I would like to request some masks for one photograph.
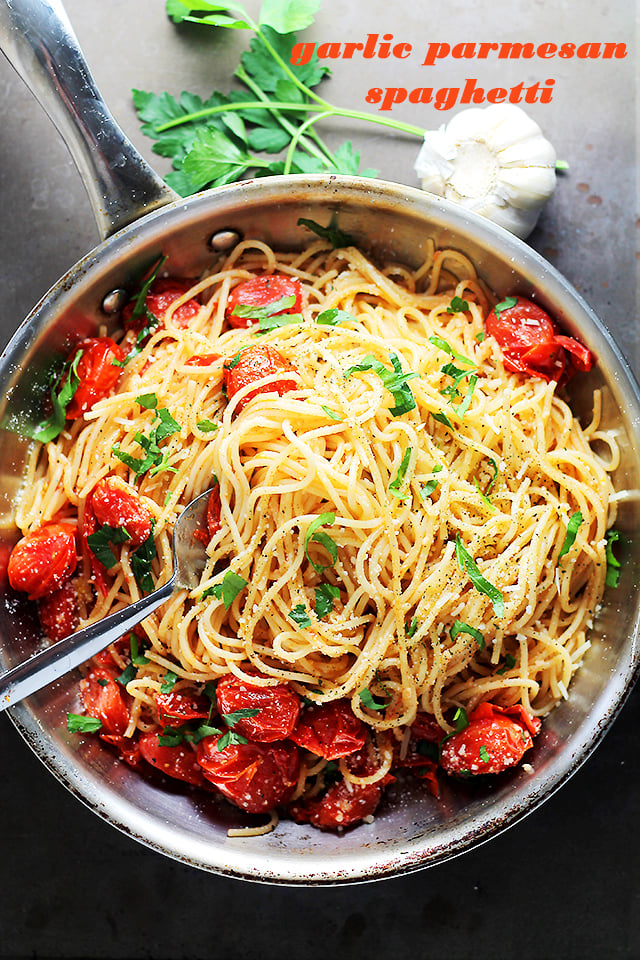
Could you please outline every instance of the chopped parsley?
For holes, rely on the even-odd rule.
[[[372,354],[367,355],[361,362],[347,369],[344,373],[345,380],[354,373],[372,371],[379,376],[384,386],[392,395],[395,405],[390,408],[390,413],[395,417],[401,416],[416,407],[416,401],[411,389],[408,384],[409,380],[420,376],[415,372],[403,373],[400,358],[393,351],[389,355],[393,369],[390,370]]]
[[[456,555],[460,570],[465,571],[476,589],[490,598],[492,603],[495,614],[499,618],[504,616],[504,602],[502,593],[481,574],[474,560],[463,545],[459,533],[456,536]]]
[[[401,493],[401,489],[404,483],[408,467],[412,452],[412,448],[408,447],[405,451],[397,473],[395,477],[390,483],[388,489],[389,493],[398,499],[403,500],[411,499],[410,492]]]
[[[198,421],[196,425],[198,429],[205,433],[214,433],[218,431],[220,424],[210,420],[206,419],[204,420]]]
[[[59,374],[53,381],[51,388],[52,413],[48,419],[41,423],[32,435],[33,439],[42,443],[46,443],[56,438],[64,429],[66,421],[66,411],[80,384],[80,379],[76,369],[84,352],[80,349],[70,361],[65,362]]]
[[[321,408],[329,418],[333,420],[341,423],[344,419],[343,417],[325,405],[321,405]]]
[[[438,336],[433,336],[428,338],[430,342],[460,362],[468,365],[474,368],[475,364],[474,361],[463,355],[454,349],[445,339]]]
[[[290,294],[279,298],[262,306],[237,303],[232,310],[232,315],[240,318],[261,320],[269,318],[286,310],[294,305],[296,299],[295,294]]]
[[[121,544],[131,539],[130,534],[122,527],[113,528],[109,526],[104,526],[92,534],[87,537],[87,544],[96,558],[105,568],[110,569],[117,564],[118,560],[110,546]]]
[[[417,616],[414,616],[411,621],[408,627],[405,627],[405,636],[410,639],[414,636],[417,630],[418,626],[418,620]]]
[[[89,716],[72,713],[67,713],[67,728],[69,732],[74,733],[80,732],[83,733],[90,733],[95,732],[101,729],[103,725],[101,719]]]
[[[421,494],[423,498],[430,496],[435,490],[438,485],[439,480],[435,478],[423,484],[421,488]],[[440,464],[436,464],[431,471],[434,473],[438,473],[442,472],[443,468]]]
[[[301,226],[305,226],[321,238],[329,240],[334,249],[344,247],[355,245],[355,239],[350,235],[342,231],[332,223],[327,226],[323,226],[310,219],[303,218],[299,218],[297,224]]]
[[[336,562],[338,553],[338,548],[336,544],[329,535],[319,529],[320,527],[333,525],[335,521],[335,515],[332,511],[318,515],[310,524],[305,535],[304,548],[307,558],[317,573],[321,573]],[[312,560],[309,554],[309,543],[316,542],[322,546],[329,554],[331,558],[331,564],[319,564]]]
[[[560,558],[569,552],[575,541],[578,530],[583,520],[581,512],[577,510],[568,520],[565,536],[558,558]]]
[[[130,560],[131,568],[139,588],[144,593],[150,593],[154,588],[154,583],[151,569],[152,563],[157,555],[154,538],[154,523],[152,520],[152,528],[150,533],[146,540],[131,554]]]
[[[344,322],[356,321],[356,319],[353,315],[346,311],[341,310],[337,308],[331,308],[321,312],[316,319],[316,323],[320,325],[325,325],[336,326]]]
[[[504,666],[500,670],[496,671],[497,675],[504,675],[507,669],[512,669],[516,664],[516,658],[511,654],[506,654]]]
[[[450,630],[450,636],[452,641],[461,633],[468,634],[474,639],[475,639],[480,649],[485,648],[485,641],[482,632],[466,623],[456,619],[453,624]]]
[[[455,295],[452,299],[450,304],[447,308],[447,313],[454,314],[460,312],[467,312],[469,309],[469,305],[467,301]]]
[[[366,688],[359,692],[359,697],[364,706],[369,709],[375,711],[380,711],[385,710],[389,703],[383,703],[376,700],[368,689]]]
[[[486,745],[482,744],[479,752],[480,758],[483,762],[487,763],[491,760]]]
[[[230,569],[228,569],[220,582],[205,590],[200,597],[203,599],[212,595],[217,599],[222,599],[225,610],[229,610],[235,599],[247,586],[249,582]]]
[[[517,305],[517,297],[512,296],[505,298],[505,300],[497,304],[494,308],[495,317],[499,317],[500,313],[505,310],[510,309]]]
[[[317,617],[321,619],[329,614],[333,609],[333,602],[340,597],[340,587],[328,583],[324,583],[315,588],[315,612]]]
[[[163,681],[160,687],[160,692],[163,694],[168,694],[172,691],[174,686],[178,679],[178,675],[172,671],[167,671],[164,676]]]
[[[307,628],[311,626],[312,622],[308,614],[304,603],[299,603],[288,613],[288,618],[292,620],[296,625],[302,628]]]
[[[264,333],[289,325],[301,324],[303,319],[301,314],[284,313],[282,314],[261,318],[259,322],[259,329],[260,333]]]
[[[160,443],[180,431],[180,425],[172,416],[167,408],[148,407],[155,410],[155,414],[151,429],[148,435],[143,435],[140,431],[136,432],[134,439],[146,454],[143,458],[137,458],[123,451],[116,444],[112,448],[113,454],[139,477],[149,471],[152,477],[165,470],[176,472],[176,468],[168,466],[168,450],[160,448]],[[145,395],[146,400],[153,395]]]
[[[606,558],[607,564],[605,586],[614,588],[618,586],[621,566],[621,564],[614,555],[613,548],[613,543],[623,540],[622,539],[620,532],[613,528],[606,532]]]

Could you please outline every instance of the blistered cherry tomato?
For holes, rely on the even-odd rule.
[[[117,382],[122,372],[122,368],[113,362],[124,360],[125,354],[121,347],[108,337],[88,338],[81,341],[70,355],[69,359],[73,362],[73,358],[82,350],[82,355],[77,365],[76,372],[80,382],[73,397],[66,410],[66,418],[71,419],[79,418],[97,402],[107,396]]]
[[[299,771],[299,755],[296,746],[288,741],[265,744],[260,743],[232,744],[219,751],[217,746],[220,736],[204,737],[198,746],[197,758],[205,777],[212,783],[233,803],[250,813],[264,813],[289,800],[297,783]]]
[[[247,328],[259,321],[255,319],[239,316],[234,313],[237,305],[260,308],[268,306],[283,298],[294,297],[293,305],[284,307],[274,312],[273,316],[288,313],[299,313],[302,306],[302,288],[299,280],[282,274],[266,274],[243,281],[230,292],[225,312],[225,317],[234,328]]]
[[[339,782],[332,784],[321,798],[291,804],[288,809],[289,814],[297,823],[308,823],[321,829],[336,829],[351,826],[374,814],[382,797],[383,789],[378,783],[363,785],[349,784],[342,778]]]
[[[268,743],[288,738],[296,725],[300,709],[300,699],[296,693],[283,684],[265,687],[253,685],[232,675],[228,675],[220,680],[216,688],[216,697],[218,712],[225,715],[232,714],[239,710],[251,709],[260,711],[254,716],[238,720],[233,725],[233,729],[243,736],[255,742]]]
[[[124,529],[131,539],[127,542],[134,547],[140,546],[150,536],[152,516],[151,512],[135,488],[117,476],[110,475],[99,480],[90,495],[91,505],[98,525]]]
[[[123,686],[115,678],[115,671],[96,665],[80,683],[81,696],[87,715],[102,720],[102,734],[123,735],[128,725],[130,717],[130,698]]]
[[[55,642],[69,636],[76,630],[78,623],[78,615],[76,591],[71,581],[67,581],[57,590],[40,599],[38,603],[38,614],[41,626],[46,637]]]
[[[202,769],[198,763],[195,751],[187,744],[183,743],[176,746],[161,745],[158,741],[158,731],[149,731],[139,736],[139,748],[141,756],[145,761],[164,774],[197,786],[203,786],[206,782],[203,775]]]
[[[212,490],[208,500],[206,514],[206,523],[210,539],[221,529],[221,498],[219,485],[216,485]]]
[[[187,279],[170,277],[156,279],[153,284],[145,300],[145,307],[162,323],[169,308],[173,302],[183,295],[194,285],[194,281]],[[172,316],[172,323],[181,328],[186,328],[199,313],[200,304],[192,297],[175,310]],[[130,302],[123,311],[123,320],[125,329],[139,331],[149,323],[147,316],[143,314],[131,320],[134,304]]]
[[[502,350],[505,367],[510,370],[549,380],[560,380],[566,372],[567,362],[565,350],[571,354],[575,366],[583,371],[591,368],[592,360],[590,352],[575,339],[558,335],[556,326],[547,313],[536,304],[522,297],[515,297],[515,305],[491,311],[485,323],[486,332],[497,341]]]
[[[487,703],[481,705],[469,715],[469,724],[465,729],[446,739],[442,744],[440,765],[448,774],[492,774],[499,773],[518,764],[526,751],[533,746],[531,730],[538,732],[541,723],[521,710],[503,709]],[[521,718],[523,712],[526,719]]]
[[[119,758],[135,769],[139,769],[144,766],[141,756],[138,741],[136,737],[127,737],[119,735],[105,734],[100,734],[100,739],[114,747],[118,754]]]
[[[188,721],[198,719],[207,719],[211,711],[211,703],[205,695],[183,689],[165,694],[161,693],[156,694],[156,705],[160,724],[170,726],[177,726]]]
[[[16,590],[27,592],[31,600],[39,599],[59,589],[71,576],[75,570],[77,563],[75,529],[68,524],[49,523],[33,531],[19,541],[13,548],[8,564],[8,574],[10,585]]]
[[[91,569],[92,579],[94,584],[101,595],[106,596],[109,586],[106,568],[98,559],[88,545],[88,537],[97,531],[99,525],[94,513],[91,496],[86,501],[80,528],[80,537],[84,556],[88,557]]]
[[[291,736],[294,743],[328,760],[333,760],[350,755],[364,747],[366,736],[365,727],[361,720],[354,715],[349,700],[338,700],[311,707],[304,710]]]
[[[258,345],[244,348],[237,357],[224,362],[224,382],[228,398],[231,399],[238,391],[251,384],[273,375],[294,371],[295,367],[291,364],[274,348],[268,345]],[[297,382],[292,379],[281,379],[263,385],[248,393],[238,405],[239,410],[260,393],[277,393],[281,396],[288,391],[297,389]]]

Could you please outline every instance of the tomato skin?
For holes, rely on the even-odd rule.
[[[318,828],[328,830],[349,827],[359,822],[365,817],[373,815],[382,797],[383,787],[378,783],[363,785],[349,784],[342,780],[330,786],[320,799],[290,804],[288,812],[297,823],[309,823]]]
[[[173,277],[163,277],[155,280],[146,296],[145,305],[150,312],[162,323],[169,308],[174,301],[185,294],[193,286],[195,281],[189,279]],[[175,310],[171,321],[179,328],[187,328],[191,322],[198,314],[201,308],[197,300],[191,298]],[[134,304],[130,303],[123,309],[123,322],[126,329],[138,332],[146,326],[148,322],[147,317],[143,314],[131,321]]]
[[[14,590],[27,592],[30,600],[39,599],[59,589],[74,573],[77,563],[75,530],[70,524],[48,523],[33,531],[16,543],[10,555],[7,570],[10,584]]]
[[[127,763],[131,767],[135,769],[141,769],[144,765],[141,755],[137,738],[111,734],[100,734],[100,739],[116,749],[120,759]]]
[[[123,687],[115,680],[116,672],[101,666],[95,666],[80,683],[81,696],[87,715],[98,718],[102,721],[102,730],[100,734],[122,736],[127,728],[130,717],[130,698]]]
[[[217,484],[212,490],[208,500],[206,514],[206,524],[210,539],[221,529],[221,498],[219,485]]]
[[[145,761],[165,775],[181,780],[196,786],[205,786],[206,782],[201,768],[198,763],[195,751],[187,744],[182,743],[176,746],[163,746],[158,741],[158,731],[150,731],[140,735],[138,742],[140,754]]]
[[[109,475],[99,480],[90,495],[91,506],[98,525],[116,528],[123,527],[132,539],[128,542],[134,547],[140,546],[150,536],[151,528],[152,514],[135,488],[117,476]]]
[[[164,726],[178,726],[188,721],[198,719],[207,719],[211,711],[211,704],[207,697],[194,691],[190,692],[185,689],[164,694],[160,693],[156,694],[156,701],[159,723]]]
[[[197,366],[209,366],[213,364],[222,357],[221,355],[216,353],[212,353],[210,354],[199,354],[193,355],[186,360],[186,365]]]
[[[80,350],[82,355],[78,363],[76,372],[80,382],[74,395],[66,410],[66,419],[78,419],[98,401],[107,396],[116,384],[122,372],[122,368],[114,364],[113,360],[124,361],[125,354],[121,347],[108,337],[88,338],[81,341],[72,352],[68,358],[71,362]]]
[[[505,367],[510,370],[549,380],[560,380],[566,375],[568,362],[565,351],[569,352],[576,369],[589,370],[592,364],[592,356],[589,350],[577,340],[558,334],[556,326],[548,314],[536,304],[522,297],[515,297],[516,304],[498,311],[492,310],[485,323],[486,332],[497,341],[502,350]]]
[[[335,760],[361,750],[366,741],[366,729],[361,720],[353,714],[349,701],[342,699],[311,707],[304,710],[291,736],[294,743],[328,760]]]
[[[48,639],[55,642],[69,636],[76,630],[78,623],[78,615],[76,591],[71,581],[66,581],[59,589],[40,599],[38,603],[38,615],[43,631]]]
[[[258,322],[254,319],[234,315],[234,310],[237,305],[256,307],[265,307],[284,297],[294,296],[295,300],[292,306],[277,311],[273,316],[291,313],[299,313],[302,307],[302,287],[299,280],[282,274],[264,274],[244,281],[239,284],[230,292],[225,311],[225,317],[233,328],[247,328]]]
[[[216,690],[217,707],[220,714],[230,714],[241,709],[257,709],[261,711],[255,716],[238,720],[234,725],[233,729],[246,738],[257,743],[271,743],[289,738],[296,725],[300,710],[300,700],[296,693],[283,684],[266,687],[253,685],[232,675],[228,675],[219,681]]]
[[[523,722],[519,711],[508,708],[504,710],[491,704],[482,704],[469,715],[469,725],[462,731],[455,734],[444,741],[441,748],[440,766],[449,774],[492,774],[499,773],[518,764],[526,751],[534,745],[530,728],[538,732],[540,723],[525,713],[528,723]],[[486,750],[487,760],[482,758],[482,747]]]
[[[272,375],[295,370],[294,366],[287,361],[276,349],[268,345],[256,345],[244,349],[236,359],[224,361],[224,382],[228,398],[232,399],[237,392],[250,384]],[[298,389],[296,380],[283,379],[263,385],[248,393],[238,405],[240,411],[250,400],[263,393],[277,393],[281,396],[288,391]]]
[[[204,737],[198,746],[197,758],[206,779],[215,785],[229,801],[250,813],[265,813],[289,800],[297,783],[299,772],[299,756],[296,746],[289,741],[276,742],[268,744],[256,743],[232,744],[219,751],[217,745],[220,736]]]

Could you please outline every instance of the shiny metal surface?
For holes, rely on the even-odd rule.
[[[69,149],[87,190],[101,237],[105,238],[141,215],[177,196],[142,159],[115,122],[98,91],[80,49],[61,2],[57,0],[3,0],[0,4],[0,47],[56,126]]]
[[[599,364],[590,374],[575,380],[574,408],[588,419],[591,389],[602,386],[605,424],[616,428],[624,454],[615,485],[633,492],[620,506],[618,525],[631,545],[618,590],[609,592],[595,622],[591,649],[572,687],[572,696],[547,721],[530,759],[535,772],[515,771],[490,787],[445,784],[439,802],[415,788],[395,785],[374,823],[337,837],[285,822],[272,834],[247,841],[227,838],[226,828],[248,821],[241,813],[210,798],[161,789],[118,762],[101,744],[66,734],[64,717],[67,710],[78,711],[77,691],[71,676],[12,711],[20,730],[51,770],[100,815],[146,844],[177,859],[224,874],[291,883],[333,883],[380,877],[413,870],[455,855],[513,823],[547,797],[584,761],[616,714],[637,673],[640,551],[635,541],[638,518],[640,404],[637,387],[609,334],[561,276],[521,241],[454,206],[405,187],[351,178],[297,177],[243,183],[172,204],[133,224],[100,246],[66,275],[21,327],[3,357],[1,371],[8,390],[1,413],[5,430],[28,413],[34,380],[32,371],[44,368],[48,356],[71,342],[80,315],[84,317],[82,335],[98,326],[102,296],[115,287],[129,285],[162,252],[168,255],[169,272],[195,275],[212,261],[208,240],[218,229],[231,229],[290,249],[305,244],[309,234],[296,223],[301,216],[326,224],[332,216],[373,255],[419,264],[429,238],[467,253],[498,295],[536,291],[538,299],[594,350]],[[33,623],[27,608],[8,595],[0,612],[3,659],[11,664],[33,644]],[[12,450],[12,467],[0,479],[9,518],[28,445],[9,430],[0,441]]]
[[[211,490],[207,490],[186,506],[176,521],[173,536],[173,572],[165,583],[133,603],[41,650],[26,661],[12,668],[0,677],[0,711],[13,706],[79,667],[106,647],[130,631],[166,601],[177,588],[193,589],[198,583],[206,562],[206,554],[203,543],[194,536],[194,531],[200,526]]]

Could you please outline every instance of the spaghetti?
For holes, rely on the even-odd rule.
[[[583,429],[557,391],[557,379],[511,372],[504,352],[484,328],[493,303],[467,258],[452,250],[432,251],[418,271],[394,264],[379,268],[353,247],[333,250],[320,239],[299,253],[277,254],[260,241],[244,240],[200,281],[176,286],[166,303],[154,302],[161,323],[144,328],[144,315],[116,340],[124,358],[117,386],[33,454],[17,521],[25,536],[49,523],[76,523],[83,531],[97,484],[115,476],[136,493],[152,521],[150,573],[159,584],[171,566],[171,529],[184,504],[209,487],[215,488],[206,536],[208,561],[199,587],[178,593],[142,626],[132,655],[128,641],[109,653],[114,674],[126,670],[127,717],[116,733],[122,742],[169,736],[161,731],[205,723],[204,737],[183,738],[180,748],[233,801],[256,813],[219,784],[206,762],[247,743],[252,710],[216,710],[159,712],[163,696],[199,698],[225,677],[244,690],[291,691],[303,709],[294,726],[331,704],[348,704],[354,732],[351,752],[331,757],[308,737],[292,732],[298,766],[282,754],[291,784],[269,809],[293,798],[293,815],[321,826],[349,825],[353,798],[381,788],[400,765],[434,773],[440,740],[451,747],[477,713],[479,723],[515,725],[527,748],[542,716],[564,697],[589,645],[587,633],[605,586],[607,532],[616,517],[611,475],[618,462],[614,441],[600,429],[597,394],[592,423]],[[88,624],[137,599],[146,585],[135,565],[142,546],[131,535],[110,541],[114,562],[103,571],[103,590],[91,589],[101,564],[86,543],[73,583],[80,622]],[[259,303],[243,303],[238,291],[257,278],[284,278],[298,285],[300,300],[279,287]],[[493,772],[491,732],[478,747],[482,763],[453,763],[449,773]],[[319,811],[329,783],[347,792],[325,824]],[[207,730],[216,723],[228,740],[222,748]],[[367,817],[376,806],[362,804],[355,819]],[[596,441],[609,449],[606,462],[593,448]],[[424,742],[436,744],[435,754],[417,748]],[[273,758],[288,735],[269,748]]]

